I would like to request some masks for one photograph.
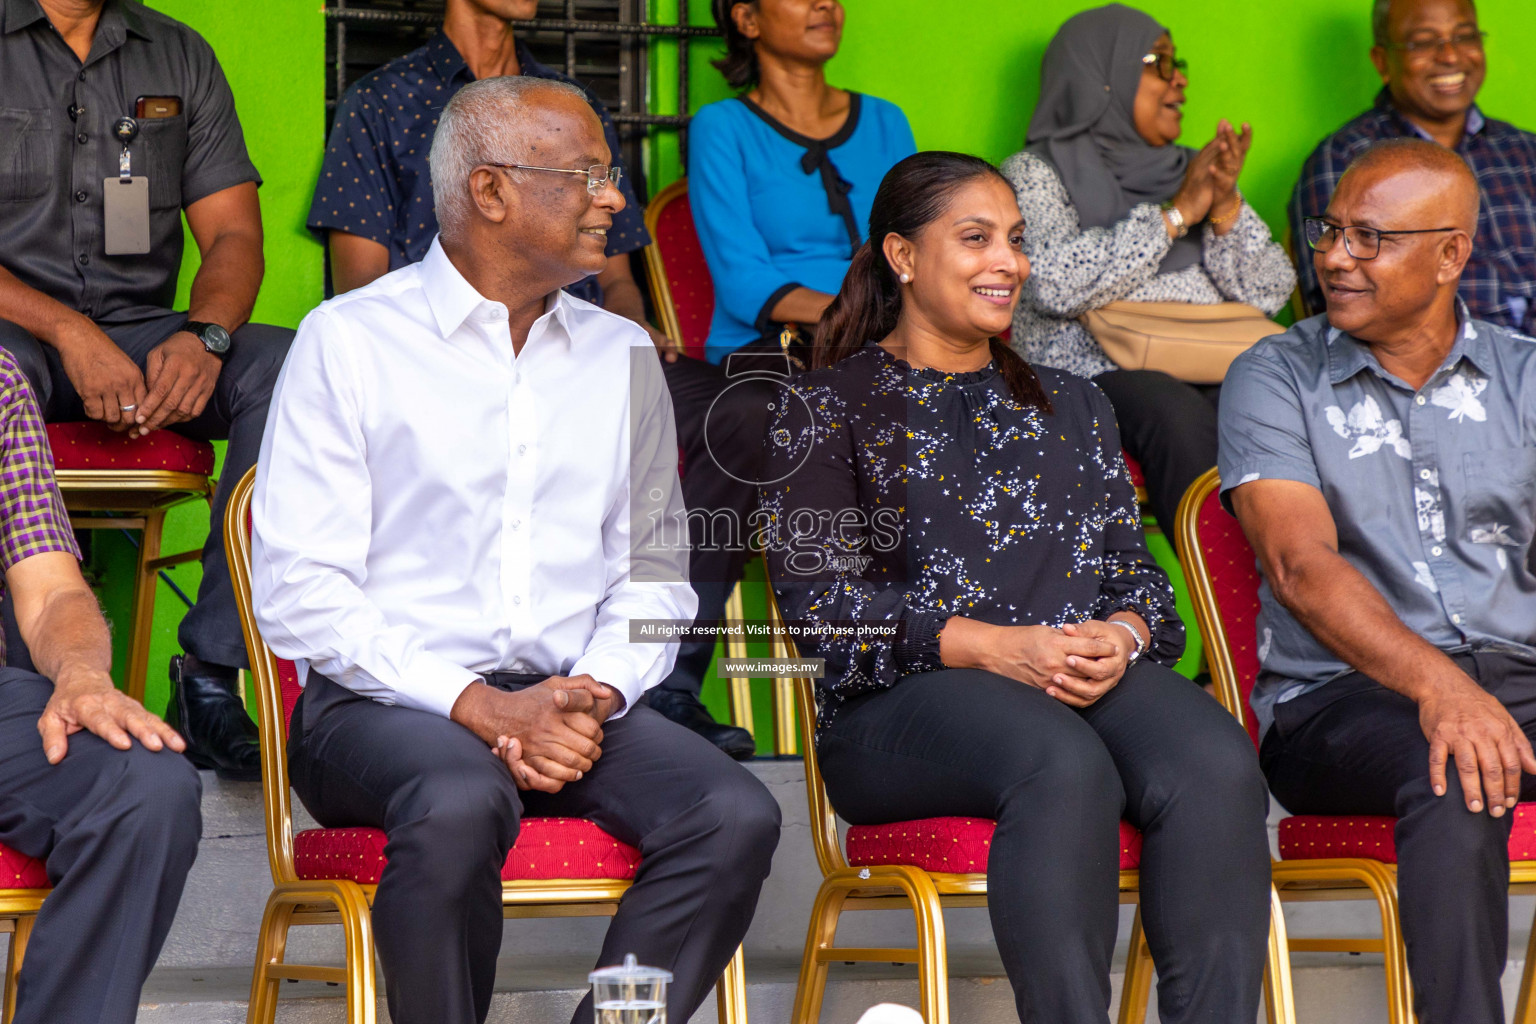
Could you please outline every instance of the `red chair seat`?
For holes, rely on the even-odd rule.
[[[52,884],[48,876],[44,862],[16,851],[4,845],[0,845],[0,889],[50,889]]]
[[[214,472],[215,456],[212,444],[187,438],[167,430],[157,430],[145,437],[135,439],[112,431],[98,421],[47,424],[46,429],[56,468],[60,470],[154,470],[182,472],[208,476]]]
[[[639,851],[607,834],[589,820],[564,818],[523,818],[518,838],[501,872],[502,881],[566,879],[633,880],[641,859]],[[349,879],[361,884],[377,884],[386,863],[384,831],[373,828],[308,829],[294,836],[295,868],[301,880]]]
[[[1145,480],[1142,468],[1137,460],[1130,456],[1128,452],[1121,452],[1133,487],[1139,490],[1145,490]]]
[[[1390,864],[1397,864],[1393,832],[1397,819],[1389,816],[1342,816],[1299,815],[1283,819],[1279,826],[1279,847],[1282,860],[1322,858],[1367,858]],[[1536,860],[1536,804],[1524,803],[1517,806],[1508,848],[1511,861]]]
[[[993,820],[956,817],[936,817],[881,825],[849,827],[847,838],[847,857],[852,866],[910,865],[935,873],[984,873],[987,867],[990,844],[996,827]],[[1121,821],[1119,870],[1135,870],[1139,865],[1143,838],[1135,828]]]

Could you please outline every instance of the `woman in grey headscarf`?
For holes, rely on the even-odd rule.
[[[1077,317],[1115,301],[1246,302],[1274,316],[1295,286],[1294,272],[1284,252],[1236,187],[1253,134],[1221,120],[1215,138],[1199,151],[1178,145],[1187,78],[1167,30],[1144,12],[1117,3],[1076,14],[1062,25],[1045,52],[1040,99],[1028,129],[1027,148],[1001,165],[1014,187],[1026,222],[1025,249],[1033,268],[1014,317],[1011,343],[1027,360],[1094,379],[1115,407],[1125,448],[1143,467],[1153,513],[1170,535],[1179,500],[1191,482],[1216,462],[1217,445],[1215,406],[1219,387],[1194,387],[1157,371],[1117,369]]]

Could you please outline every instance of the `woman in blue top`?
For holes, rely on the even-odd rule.
[[[726,39],[728,51],[716,64],[733,87],[750,89],[742,96],[702,107],[690,126],[689,190],[692,211],[714,284],[716,302],[706,353],[711,362],[721,362],[727,353],[768,335],[776,337],[782,324],[815,325],[839,288],[854,252],[862,244],[874,195],[886,171],[917,148],[901,108],[884,100],[829,86],[823,70],[840,45],[845,12],[838,0],[713,0],[713,14]]]

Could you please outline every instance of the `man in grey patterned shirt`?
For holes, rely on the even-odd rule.
[[[1536,644],[1536,342],[1470,316],[1456,291],[1472,248],[1478,213],[1477,181],[1459,156],[1430,142],[1399,140],[1380,144],[1356,159],[1342,178],[1324,215],[1305,226],[1329,310],[1255,346],[1232,365],[1221,409],[1222,492],[1257,552],[1265,579],[1259,624],[1261,672],[1252,700],[1264,734],[1260,759],[1274,795],[1294,813],[1394,816],[1401,916],[1419,1020],[1425,1024],[1495,1024],[1504,1020],[1499,980],[1507,954],[1508,840],[1520,794],[1535,795]]]

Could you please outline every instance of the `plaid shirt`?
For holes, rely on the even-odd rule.
[[[81,557],[54,476],[54,465],[42,417],[26,378],[8,351],[0,350],[0,572],[6,572],[28,557],[49,552],[66,552],[77,558]],[[4,636],[0,633],[0,665],[4,660]]]
[[[1467,161],[1480,181],[1481,207],[1473,253],[1463,272],[1459,292],[1475,318],[1536,335],[1536,136],[1507,123],[1485,118],[1475,105],[1469,112],[1466,130],[1455,151]],[[1297,255],[1300,289],[1311,312],[1324,310],[1324,299],[1302,231],[1303,217],[1322,216],[1338,181],[1351,160],[1378,141],[1399,137],[1430,137],[1396,110],[1385,87],[1377,96],[1372,109],[1349,122],[1321,142],[1304,164],[1289,206],[1290,232]]]

